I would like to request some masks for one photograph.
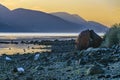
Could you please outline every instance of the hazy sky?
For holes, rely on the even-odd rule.
[[[20,8],[24,8],[38,10],[46,12],[68,12],[72,14],[78,14],[82,17],[87,20],[92,20],[97,21],[109,26],[114,24],[115,23],[120,23],[120,0],[0,0],[0,3],[4,5],[10,9]]]

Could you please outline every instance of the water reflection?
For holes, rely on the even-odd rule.
[[[0,54],[12,54],[21,53],[19,54],[29,53],[42,52],[50,52],[51,50],[51,46],[49,45],[45,46],[47,45],[41,45],[27,44],[0,44]]]
[[[0,54],[14,54],[18,53],[22,54],[27,53],[44,52],[51,52],[51,48],[53,52],[57,52],[60,51],[58,52],[73,51],[74,49],[74,41],[72,40],[70,39],[74,39],[75,40],[77,37],[79,33],[0,33]],[[45,44],[43,45],[39,44],[39,42],[43,40],[49,40],[47,43],[46,41],[42,43],[44,43]],[[50,45],[49,44],[49,43],[51,44],[51,42],[49,41],[54,41],[56,42],[52,42],[52,43],[56,43],[54,45]],[[98,35],[102,35],[105,33],[102,33]],[[68,41],[63,41],[63,40],[67,40]],[[48,45],[44,45],[46,44],[48,44]],[[60,40],[58,41],[55,40]],[[72,41],[69,41],[70,40]]]

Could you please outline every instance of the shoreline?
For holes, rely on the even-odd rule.
[[[56,48],[59,50],[61,51],[46,52],[42,53],[38,52],[34,53],[21,54],[7,55],[5,54],[0,56],[0,69],[2,70],[0,73],[0,79],[3,80],[9,78],[9,80],[50,80],[88,80],[86,79],[93,80],[99,80],[97,79],[103,80],[103,79],[107,80],[118,79],[120,78],[119,74],[120,70],[119,71],[120,59],[120,54],[119,56],[120,50],[120,46],[117,46],[117,45],[110,48],[89,48],[86,50],[78,51],[74,49],[73,51],[71,47],[70,49],[68,44],[67,48],[65,46],[60,49],[60,46]],[[14,68],[21,68],[21,66],[24,70],[24,72],[14,72]],[[56,41],[56,45],[61,45],[67,44],[69,43],[63,42],[62,43],[58,41],[57,43]],[[65,51],[68,47],[68,51],[66,53]],[[35,58],[37,54],[38,58]],[[8,59],[10,60],[6,60],[6,56]],[[72,45],[74,44],[69,44]],[[54,47],[53,49],[55,49]]]

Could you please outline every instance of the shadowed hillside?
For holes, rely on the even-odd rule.
[[[1,27],[0,32],[80,32],[85,29],[93,29],[97,32],[105,32],[106,30],[106,26],[100,25],[97,24],[97,26],[94,22],[95,25],[91,24],[91,22],[87,22],[83,19],[76,15],[73,15],[65,14],[68,15],[67,17],[69,20],[66,19],[67,20],[60,18],[62,17],[54,16],[54,15],[39,11],[32,10],[20,8],[13,10],[12,11],[2,5],[0,5],[0,20],[2,26]],[[81,22],[81,24],[80,24],[73,22],[73,21],[77,21]],[[7,28],[8,26],[9,24],[9,28],[13,28],[11,30]],[[4,27],[2,24],[3,24],[7,25]],[[88,24],[90,25],[92,26],[88,26]],[[71,20],[72,20],[71,22],[70,19]]]

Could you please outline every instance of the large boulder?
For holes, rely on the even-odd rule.
[[[76,48],[80,50],[85,49],[87,49],[90,45],[90,31],[88,30],[84,30],[86,31],[82,31],[79,35],[76,41]]]
[[[82,31],[79,35],[76,41],[76,47],[79,51],[80,50],[86,49],[90,47],[96,48],[99,47],[102,42],[102,38],[98,35],[92,30],[84,30],[86,31]]]
[[[92,30],[90,30],[90,34],[92,41],[91,47],[94,47],[95,48],[100,46],[103,40],[103,39]]]

